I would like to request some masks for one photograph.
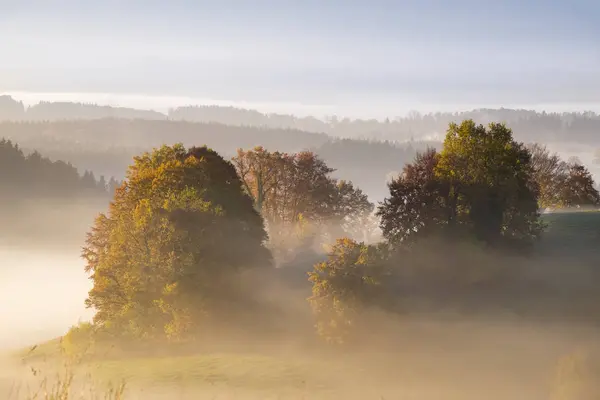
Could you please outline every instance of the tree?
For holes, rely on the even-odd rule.
[[[362,313],[370,306],[378,305],[384,293],[381,287],[387,273],[386,264],[386,258],[387,254],[384,246],[371,246],[356,242],[347,238],[337,240],[329,253],[327,261],[315,265],[313,271],[309,272],[309,281],[313,283],[312,296],[308,299],[317,318],[317,329],[320,336],[331,342],[342,343],[352,340],[352,336],[360,330]]]
[[[447,183],[436,176],[435,169],[439,159],[439,155],[436,150],[431,148],[423,153],[417,153],[414,162],[406,165],[402,173],[387,184],[391,194],[379,207],[376,215],[381,218],[380,224],[384,237],[393,243],[405,243],[433,233],[448,225],[453,217],[452,212],[447,202],[449,197],[449,187]]]
[[[460,238],[465,234],[490,245],[509,245],[517,247],[527,247],[541,232],[542,226],[539,220],[538,204],[538,189],[535,180],[529,151],[520,143],[514,141],[510,130],[503,125],[493,123],[487,128],[468,119],[459,125],[453,123],[449,125],[442,151],[438,154],[431,150],[423,155],[418,156],[414,163],[407,165],[403,175],[390,184],[390,196],[380,207],[378,213],[382,218],[381,226],[385,237],[392,242],[403,242],[409,238],[447,231]]]
[[[90,191],[97,189],[98,185],[98,184],[94,175],[92,171],[88,171],[86,170],[82,176],[81,179],[81,184],[85,190]]]
[[[435,173],[450,184],[450,205],[456,209],[459,223],[467,224],[477,239],[489,244],[507,244],[526,247],[541,234],[542,226],[539,219],[538,202],[539,189],[535,181],[530,154],[523,144],[515,141],[512,136],[512,131],[503,124],[490,123],[487,130],[483,125],[477,125],[470,119],[459,124],[450,124]]]
[[[592,176],[585,166],[577,163],[574,163],[569,165],[567,178],[561,191],[560,191],[563,205],[567,207],[574,207],[591,206],[596,207],[600,205],[600,194],[595,187],[595,183]]]
[[[367,216],[373,209],[373,204],[369,202],[367,196],[350,182],[334,179],[330,175],[334,170],[315,154],[309,151],[290,154],[267,151],[260,146],[248,151],[238,150],[238,154],[232,160],[247,192],[253,198],[255,206],[263,215],[272,238],[281,241],[280,246],[290,248],[306,242],[304,238],[326,233],[330,235],[347,234],[356,228],[356,223]]]
[[[0,201],[4,198],[10,198],[13,204],[18,203],[17,199],[41,197],[46,198],[50,197],[63,198],[92,193],[98,196],[107,195],[105,190],[98,191],[98,184],[92,172],[86,170],[81,177],[76,168],[70,164],[63,161],[52,161],[35,150],[26,155],[19,145],[13,143],[9,140],[0,139],[0,186],[1,190]]]
[[[333,170],[326,166],[324,162],[311,152],[303,152],[290,155],[278,152],[270,153],[261,147],[257,147],[252,150],[244,151],[239,149],[237,156],[232,160],[243,183],[246,190],[253,199],[257,209],[262,213],[266,221],[271,225],[281,225],[294,224],[302,217],[313,220],[323,217],[322,211],[325,207],[323,200],[327,200],[331,197],[334,190],[332,182],[328,176]]]
[[[541,208],[552,207],[561,207],[564,203],[562,196],[564,193],[564,186],[568,178],[569,172],[569,166],[555,153],[551,154],[546,147],[536,143],[528,145],[528,149],[531,153],[531,164],[534,172],[534,178],[539,187],[539,204]]]
[[[110,196],[114,196],[118,187],[121,186],[121,182],[117,181],[114,177],[111,177],[107,185],[107,190]]]
[[[106,188],[108,187],[107,184],[105,177],[102,175],[101,175],[98,181],[97,186],[98,191],[103,192],[101,193],[106,193],[108,189]]]
[[[258,211],[262,212],[265,201],[269,201],[272,194],[282,183],[282,180],[286,178],[285,168],[289,163],[289,155],[277,152],[271,153],[267,151],[261,146],[258,146],[248,152],[238,148],[237,156],[233,157],[232,161],[243,184],[248,194],[251,196]]]
[[[372,226],[368,224],[371,222],[372,215],[374,208],[374,204],[369,201],[368,196],[350,182],[345,180],[335,181],[335,188],[331,202],[331,217],[326,227],[327,233],[330,237],[338,237],[349,236],[355,239],[367,240]]]
[[[86,301],[87,306],[96,308],[95,324],[113,331],[122,330],[136,337],[167,337],[180,338],[197,332],[204,317],[231,315],[244,301],[234,278],[242,270],[270,266],[270,254],[263,245],[267,238],[260,215],[254,210],[251,199],[245,194],[232,164],[226,161],[215,152],[205,147],[186,149],[181,145],[165,146],[135,158],[127,173],[126,181],[117,188],[107,214],[100,214],[88,235],[83,253],[93,284]]]

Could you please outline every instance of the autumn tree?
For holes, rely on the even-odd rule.
[[[442,151],[438,154],[431,151],[417,157],[413,164],[407,165],[402,176],[390,183],[390,196],[379,208],[378,212],[382,219],[381,225],[385,236],[391,242],[402,242],[416,235],[427,235],[444,230],[455,235],[470,235],[476,239],[491,245],[513,245],[518,247],[527,246],[540,235],[542,227],[539,219],[538,204],[538,189],[534,177],[530,154],[523,144],[514,141],[511,131],[502,124],[491,123],[487,128],[468,119],[459,125],[453,123],[449,125]]]
[[[261,146],[258,146],[251,150],[245,151],[239,148],[236,156],[231,159],[247,193],[251,196],[258,211],[262,212],[264,203],[269,201],[272,194],[278,187],[282,185],[282,180],[288,178],[290,174],[286,172],[286,168],[289,164],[289,156],[284,153],[276,152],[270,153]]]
[[[592,176],[586,167],[578,163],[571,163],[568,168],[568,175],[560,192],[562,200],[562,204],[567,207],[583,207],[587,206],[598,207],[600,204],[600,194],[596,188],[594,180]]]
[[[193,336],[207,319],[231,315],[244,301],[234,278],[242,270],[270,266],[270,255],[264,246],[267,236],[260,216],[253,207],[252,201],[246,194],[232,164],[213,151],[205,147],[185,149],[182,145],[162,147],[136,157],[127,174],[126,179],[116,191],[107,213],[99,215],[87,238],[83,254],[88,272],[93,282],[86,304],[96,310],[94,324],[115,332],[125,332],[136,337],[159,338],[165,336],[175,338]]]
[[[384,246],[374,246],[356,242],[347,238],[337,240],[330,250],[327,261],[315,265],[313,271],[309,272],[309,281],[313,283],[312,294],[309,300],[317,320],[316,326],[319,335],[328,341],[339,344],[351,341],[355,334],[365,327],[364,313],[369,307],[379,305],[385,293],[382,288],[387,272],[387,253]]]
[[[564,188],[569,176],[569,167],[568,163],[564,161],[555,153],[550,153],[546,146],[535,143],[529,145],[528,149],[531,153],[531,163],[534,175],[534,179],[537,183],[539,187],[539,205],[544,208],[549,207],[556,208],[564,205]]]
[[[417,153],[414,162],[406,165],[401,174],[391,180],[388,184],[390,194],[377,209],[377,216],[381,218],[381,227],[384,237],[394,243],[405,243],[436,232],[440,232],[447,227],[454,216],[451,208],[448,203],[449,197],[449,186],[447,182],[437,177],[435,171],[439,158],[439,153],[431,148],[423,153]]]
[[[282,240],[286,242],[285,246],[289,246],[288,235],[304,237],[324,233],[336,236],[342,236],[356,230],[358,221],[367,217],[374,207],[363,192],[348,181],[339,181],[330,176],[334,170],[315,154],[309,151],[290,154],[267,151],[260,146],[248,151],[238,150],[238,154],[232,160],[247,192],[253,198],[255,206],[262,214],[268,227],[272,240]]]

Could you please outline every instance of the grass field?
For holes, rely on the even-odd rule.
[[[79,393],[79,387],[94,387],[97,393],[103,393],[111,386],[126,382],[125,400],[212,399],[412,399],[427,400],[440,399],[461,400],[523,398],[529,400],[550,400],[557,361],[577,349],[592,346],[599,331],[580,327],[541,325],[521,321],[494,320],[442,322],[421,322],[413,321],[397,328],[389,339],[396,340],[396,346],[383,346],[347,352],[327,352],[319,350],[200,352],[189,351],[188,355],[163,357],[149,356],[121,357],[117,355],[104,357],[74,365],[70,371],[75,374],[73,393]],[[31,383],[39,381],[42,375],[55,380],[61,368],[59,341],[54,340],[40,345],[32,351],[28,349],[12,354],[13,360],[19,360],[18,369]],[[561,386],[571,387],[572,375],[579,374],[578,367],[567,366],[572,369],[562,373]],[[36,377],[31,376],[31,367],[42,372]],[[73,396],[73,400],[95,398]],[[570,397],[564,400],[583,399]]]
[[[223,398],[250,399],[284,398],[289,399],[314,398],[338,398],[342,393],[345,397],[355,394],[356,389],[347,391],[343,380],[354,376],[353,382],[359,379],[367,380],[366,374],[354,365],[346,365],[340,360],[326,360],[299,356],[273,355],[250,353],[213,353],[168,357],[142,357],[107,359],[80,363],[68,369],[76,377],[73,387],[94,387],[98,393],[107,391],[109,387],[126,382],[126,399],[219,399]],[[61,372],[61,364],[54,351],[43,345],[39,349],[46,353],[30,360],[20,368],[25,377],[32,367],[55,380]],[[25,381],[34,382],[35,378],[29,377]]]
[[[547,225],[546,231],[538,246],[538,254],[550,257],[558,256],[563,257],[586,255],[592,257],[600,257],[600,212],[596,211],[583,211],[581,212],[559,212],[543,214],[542,219]]]

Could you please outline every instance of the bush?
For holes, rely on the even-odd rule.
[[[71,327],[67,333],[62,337],[62,349],[68,357],[82,358],[85,355],[89,353],[94,353],[95,349],[95,340],[94,336],[95,330],[94,326],[89,322],[81,322],[76,325]]]

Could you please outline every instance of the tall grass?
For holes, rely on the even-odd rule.
[[[12,386],[8,394],[7,400],[125,400],[125,383],[123,382],[115,386],[109,383],[108,387],[103,389],[95,385],[90,375],[86,375],[86,379],[80,382],[76,381],[74,371],[67,366],[61,371],[54,374],[43,375],[42,370],[32,367],[31,372],[32,378],[30,382],[15,384]]]
[[[54,372],[45,372],[41,367],[29,366],[29,376],[19,382],[13,383],[6,398],[8,400],[125,400],[126,383],[122,382],[116,385],[109,383],[101,387],[97,385],[90,372],[78,377],[77,372],[82,370],[82,359],[85,352],[75,356],[67,356],[61,339],[59,349],[63,363],[59,368],[44,361],[43,363],[50,371],[55,370]],[[35,345],[23,359],[23,361],[34,352],[37,347]]]

